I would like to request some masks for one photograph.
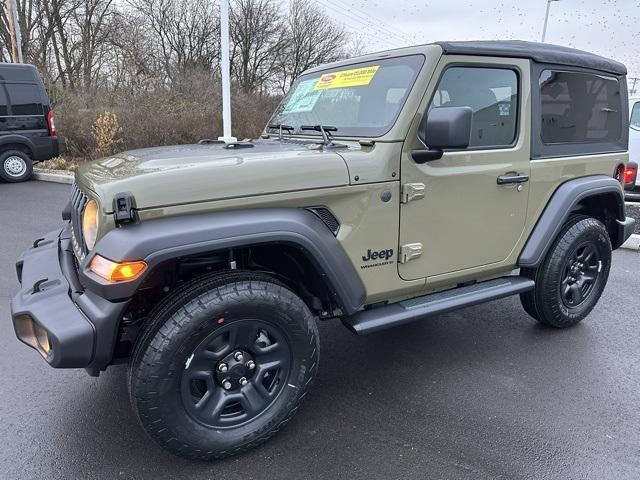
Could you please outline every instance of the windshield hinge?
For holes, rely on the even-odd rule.
[[[115,224],[118,225],[130,223],[135,221],[135,199],[132,193],[127,192],[117,193],[114,197],[113,205]]]
[[[405,204],[410,202],[414,200],[422,199],[425,195],[425,191],[426,187],[424,183],[407,183],[402,186],[401,203]]]

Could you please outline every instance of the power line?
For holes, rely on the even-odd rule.
[[[337,9],[341,10],[341,13],[349,19],[367,28],[371,28],[373,26],[370,22],[362,20],[354,16],[351,12],[345,11],[342,7],[338,6]],[[396,36],[383,31],[377,32],[382,35],[385,40],[395,43],[395,46],[403,46],[406,41]],[[378,36],[368,32],[359,31],[358,33],[365,35],[375,40],[381,40]],[[323,4],[328,8],[328,11],[334,13],[336,5],[332,3],[332,5]],[[334,18],[346,28],[350,28],[343,22],[334,16]],[[331,0],[319,0],[319,3],[327,2],[331,2]]]
[[[374,16],[366,12],[358,10],[352,6],[348,6],[343,0],[325,0],[331,3],[338,3],[343,5],[347,9],[352,9],[351,13],[355,14],[371,23],[371,25],[378,28],[382,28],[391,34],[404,41],[413,44],[415,40],[408,36],[399,29],[389,24],[384,20]]]

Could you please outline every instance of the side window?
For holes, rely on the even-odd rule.
[[[472,130],[469,147],[500,147],[512,145],[516,138],[518,107],[518,78],[515,71],[505,68],[465,67],[451,67],[445,71],[440,81],[429,108],[452,106],[470,106],[473,110]]]
[[[631,112],[630,121],[630,126],[634,127],[636,129],[640,129],[640,102],[635,102],[633,105]]]
[[[8,115],[7,92],[7,87],[5,83],[0,82],[0,116],[6,116]]]
[[[562,144],[616,142],[621,136],[621,115],[622,107],[619,81],[615,78],[602,75],[578,72],[543,70],[539,80],[541,105],[541,132],[542,142],[546,144]]]
[[[6,84],[8,96],[9,96],[9,104],[11,108],[11,115],[43,115],[44,111],[40,96],[38,87],[33,84]]]

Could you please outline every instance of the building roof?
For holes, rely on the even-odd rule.
[[[557,45],[516,40],[510,40],[498,41],[467,41],[435,42],[442,48],[445,54],[453,54],[529,58],[539,63],[543,63],[574,66],[603,71],[619,75],[627,74],[627,70],[624,64],[592,53]]]

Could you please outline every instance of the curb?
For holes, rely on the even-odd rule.
[[[619,248],[622,248],[636,251],[640,251],[640,234],[634,234]]]
[[[35,168],[34,169],[32,177],[34,180],[51,182],[58,183],[69,184],[73,184],[74,178],[73,172],[69,171],[54,171]]]

